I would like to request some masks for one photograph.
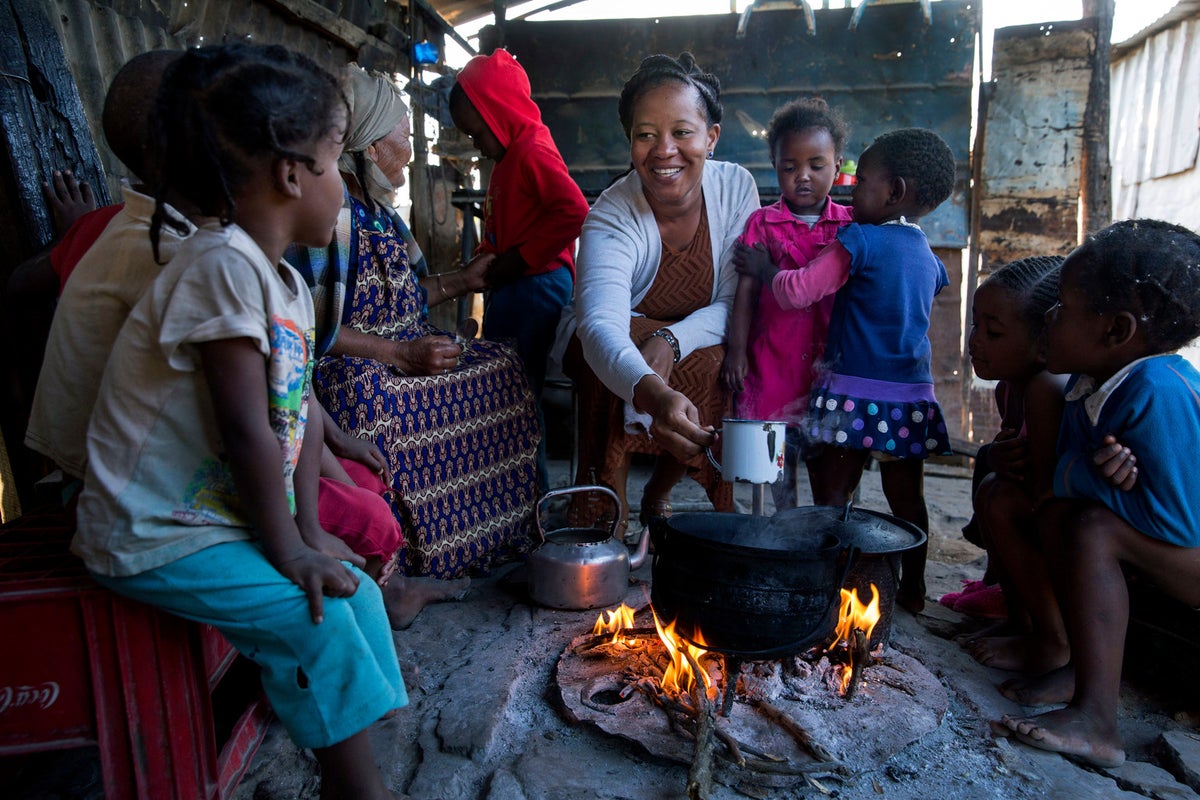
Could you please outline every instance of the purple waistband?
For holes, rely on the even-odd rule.
[[[869,400],[880,400],[890,402],[936,402],[933,383],[900,383],[832,373],[821,384],[825,392]]]

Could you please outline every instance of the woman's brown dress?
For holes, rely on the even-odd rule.
[[[575,382],[578,401],[579,446],[577,484],[599,483],[613,488],[633,453],[670,454],[646,433],[630,434],[625,431],[624,401],[609,391],[583,359],[579,338],[573,337],[564,356],[564,372]],[[684,250],[676,250],[664,243],[659,269],[650,288],[634,311],[643,316],[631,316],[630,337],[638,347],[658,329],[668,327],[711,303],[714,275],[707,213],[703,214],[691,243]],[[718,426],[727,412],[728,398],[718,376],[727,348],[720,344],[693,351],[672,368],[669,386],[687,397],[698,409],[700,424]],[[717,511],[733,511],[732,485],[723,481],[703,453],[684,462]]]

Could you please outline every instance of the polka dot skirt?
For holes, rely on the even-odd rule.
[[[813,441],[844,447],[877,451],[899,458],[926,458],[931,455],[947,455],[952,454],[946,425],[937,402],[892,402],[862,399],[815,389],[810,404],[807,431]]]

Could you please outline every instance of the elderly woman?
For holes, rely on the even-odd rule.
[[[600,195],[585,222],[581,236],[574,316],[564,314],[564,369],[577,383],[580,405],[580,482],[597,480],[618,492],[626,515],[625,489],[631,452],[654,453],[658,460],[642,497],[641,520],[668,515],[671,488],[692,469],[718,510],[732,510],[732,490],[706,462],[700,449],[714,441],[711,426],[718,423],[728,404],[718,378],[725,349],[723,344],[737,277],[731,263],[733,245],[751,213],[759,206],[756,184],[748,171],[734,164],[711,160],[719,137],[722,112],[717,77],[701,71],[687,52],[677,60],[666,55],[649,56],[624,86],[619,102],[619,117],[629,139],[633,170]],[[565,336],[577,322],[576,337]]]
[[[409,230],[388,205],[411,156],[408,112],[392,82],[351,65],[344,74],[351,113],[341,165],[348,200],[329,248],[305,252],[293,262],[310,281],[317,310],[319,359],[314,380],[319,398],[341,429],[376,442],[386,461],[392,487],[391,504],[407,536],[402,567],[407,574],[451,578],[467,574],[484,574],[494,566],[523,554],[531,544],[532,509],[536,499],[535,454],[539,439],[536,407],[519,359],[506,346],[484,341],[460,340],[427,324],[427,307],[485,287],[485,272],[493,256],[481,256],[456,272],[418,277],[417,266],[424,263]]]

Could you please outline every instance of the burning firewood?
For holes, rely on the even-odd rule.
[[[850,657],[847,669],[851,670],[850,677],[845,690],[844,699],[848,702],[853,699],[861,680],[865,668],[872,660],[866,632],[860,628],[855,628],[850,639],[851,646],[849,650]]]
[[[686,787],[686,792],[689,800],[707,800],[712,790],[712,763],[716,724],[714,708],[707,695],[706,688],[700,677],[705,674],[690,650],[685,648],[682,652],[691,668],[694,679],[692,685],[692,697],[698,720],[695,749]]]

